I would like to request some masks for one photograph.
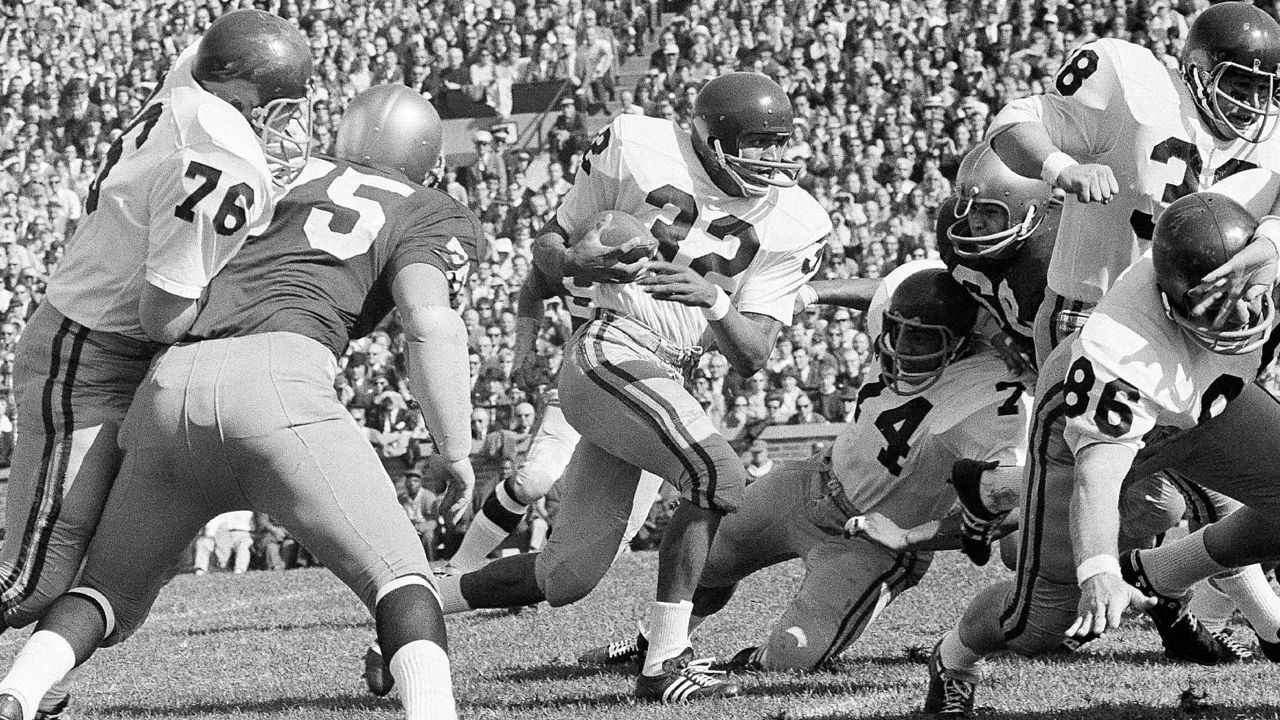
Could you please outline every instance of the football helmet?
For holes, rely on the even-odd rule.
[[[764,195],[770,186],[787,187],[795,185],[804,167],[803,163],[744,156],[740,141],[747,135],[767,135],[776,139],[775,147],[780,148],[792,131],[793,113],[790,99],[778,84],[764,75],[746,72],[733,72],[711,79],[699,92],[694,101],[692,125],[694,145],[703,161],[715,165],[709,169],[723,171],[737,185],[743,195]]]
[[[900,280],[882,313],[881,331],[875,340],[880,362],[880,375],[885,385],[899,395],[913,395],[924,391],[937,382],[948,365],[965,351],[978,315],[978,304],[963,287],[943,268],[923,267]]]
[[[1264,344],[1275,317],[1274,302],[1270,293],[1263,295],[1257,314],[1248,322],[1221,329],[1210,328],[1204,320],[1190,317],[1190,307],[1194,304],[1189,292],[1202,281],[1204,276],[1227,261],[1249,242],[1257,226],[1257,220],[1241,205],[1227,196],[1211,192],[1198,192],[1176,200],[1166,208],[1155,225],[1152,252],[1157,285],[1168,317],[1196,342],[1215,353],[1232,355],[1252,352]]]
[[[1280,24],[1267,13],[1249,3],[1231,1],[1209,6],[1192,23],[1180,59],[1181,70],[1199,110],[1215,133],[1226,139],[1238,138],[1255,143],[1268,139],[1275,130],[1277,119],[1280,115],[1276,94],[1280,89]]]
[[[277,185],[286,185],[300,174],[310,153],[311,128],[310,85],[312,62],[308,41],[298,29],[281,17],[257,9],[242,9],[227,13],[211,24],[201,41],[192,68],[192,76],[203,88],[227,102],[244,114],[257,134]]]
[[[442,174],[442,122],[436,110],[426,98],[404,85],[389,84],[372,87],[357,95],[348,105],[337,131],[335,154],[339,158],[380,168],[398,170],[415,183],[434,184]]]
[[[947,237],[956,255],[965,259],[1001,260],[1009,258],[1020,249],[1028,237],[1040,227],[1054,198],[1053,188],[1042,180],[1025,178],[1009,169],[987,143],[981,143],[970,151],[961,162],[954,187],[957,198],[954,214],[959,219],[948,227]],[[995,206],[1005,211],[1005,229],[978,235],[970,225],[970,215],[975,206]]]

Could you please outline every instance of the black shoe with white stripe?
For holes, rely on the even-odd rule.
[[[578,658],[579,665],[589,667],[611,666],[639,662],[643,661],[648,648],[648,641],[640,632],[633,637],[613,642],[606,645],[590,649]]]
[[[710,669],[711,658],[693,660],[691,647],[679,655],[664,662],[662,674],[655,676],[640,675],[637,680],[635,695],[638,699],[656,701],[664,703],[676,703],[709,698],[731,698],[741,695],[741,689],[737,684],[726,682],[719,677],[724,672]]]
[[[42,700],[35,716],[35,720],[60,720],[69,704],[72,695],[68,692],[59,693],[56,691],[50,691]]]
[[[758,646],[750,646],[741,650],[728,660],[723,662],[715,662],[710,665],[712,670],[719,670],[728,673],[758,673],[764,670],[761,662],[762,648]]]

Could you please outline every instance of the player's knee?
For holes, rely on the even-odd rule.
[[[810,671],[816,669],[830,648],[830,638],[816,637],[814,630],[798,625],[784,628],[778,628],[769,639],[767,650],[761,658],[761,664],[766,671],[782,671],[787,670]]]
[[[1186,501],[1176,487],[1161,475],[1157,474],[1136,481],[1127,486],[1121,496],[1120,505],[1123,533],[1129,537],[1140,538],[1158,535],[1179,524],[1187,510]]]
[[[538,467],[531,467],[528,462],[517,473],[514,479],[510,484],[510,491],[513,498],[524,505],[529,505],[544,497],[548,494],[558,478]]]
[[[726,513],[736,512],[743,502],[745,486],[745,469],[739,457],[733,453],[732,449],[727,443],[723,443],[723,448],[707,448],[711,461],[703,466],[698,477],[690,479],[689,487],[684,494],[700,506]]]
[[[378,640],[385,657],[393,657],[400,648],[416,640],[430,640],[447,651],[446,631],[441,608],[442,604],[433,583],[423,575],[412,574],[399,577],[384,585],[377,592],[374,615]]]
[[[71,645],[77,664],[87,659],[97,647],[116,644],[128,638],[140,624],[146,613],[131,612],[124,618],[119,618],[115,606],[99,591],[91,587],[81,586],[70,590],[50,606],[38,626],[38,630],[47,630],[62,636]]]
[[[570,562],[545,558],[545,552],[540,555],[535,566],[538,584],[550,606],[559,607],[574,603],[586,597],[598,585],[610,566],[614,554],[609,554],[603,563],[597,558],[584,554]]]

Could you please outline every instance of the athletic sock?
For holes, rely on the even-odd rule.
[[[1215,585],[1231,598],[1261,638],[1270,643],[1280,642],[1280,599],[1272,589],[1259,565],[1253,564],[1223,576],[1214,576],[1210,585]]]
[[[961,680],[976,682],[979,677],[978,663],[983,659],[982,655],[971,650],[964,645],[960,638],[958,630],[953,628],[944,635],[938,650],[942,667],[948,675]]]
[[[462,575],[454,575],[450,576],[436,576],[437,589],[439,593],[443,615],[448,615],[467,611],[473,609],[463,596],[460,587]]]
[[[1140,561],[1146,577],[1157,593],[1169,597],[1177,598],[1187,595],[1198,581],[1228,572],[1232,569],[1221,565],[1210,556],[1204,543],[1204,528],[1181,539],[1150,550],[1140,551]]]
[[[674,603],[655,601],[652,606],[647,636],[649,642],[642,674],[648,676],[656,676],[662,674],[664,661],[679,656],[689,645],[688,638],[689,626],[693,605],[691,601],[682,601]]]
[[[1188,607],[1191,613],[1207,628],[1212,631],[1220,631],[1225,629],[1236,610],[1236,603],[1226,594],[1215,585],[1216,579],[1212,579],[1196,584],[1192,598]]]
[[[400,648],[388,665],[399,689],[407,720],[457,720],[457,715],[451,680],[449,659],[445,650],[435,643],[427,640],[416,640]]]
[[[0,693],[14,696],[23,707],[24,720],[33,720],[40,701],[51,688],[75,667],[75,656],[70,644],[61,635],[47,630],[37,630],[26,642],[17,656],[9,673],[0,683]]]
[[[509,480],[498,484],[488,498],[468,529],[458,550],[450,560],[449,565],[464,572],[470,572],[482,566],[488,555],[514,531],[527,511],[527,506],[516,499],[508,486]]]

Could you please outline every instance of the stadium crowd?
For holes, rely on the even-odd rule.
[[[378,83],[404,83],[433,97],[455,89],[508,115],[514,83],[564,79],[573,87],[541,146],[512,147],[509,131],[478,132],[474,159],[446,169],[442,188],[475,210],[483,223],[489,250],[459,301],[470,339],[477,502],[520,462],[541,390],[554,377],[569,330],[568,310],[551,300],[534,362],[516,367],[514,298],[531,265],[530,244],[541,223],[552,217],[591,141],[585,115],[626,111],[670,118],[687,126],[693,97],[706,79],[736,69],[769,74],[791,94],[797,117],[785,156],[808,163],[803,183],[830,213],[834,226],[821,278],[881,277],[902,261],[934,254],[934,219],[963,153],[982,138],[993,112],[1011,99],[1045,90],[1070,47],[1103,34],[1139,42],[1174,66],[1189,16],[1207,0],[1063,3],[1058,0],[701,0],[668,7],[662,0],[179,0],[41,0],[0,7],[0,404],[1,456],[13,439],[11,374],[15,344],[77,224],[97,167],[111,156],[112,142],[138,111],[172,60],[219,15],[237,7],[260,7],[296,21],[309,38],[315,64],[314,131],[317,148],[328,149],[347,100]],[[851,414],[872,344],[856,311],[812,309],[796,319],[763,372],[748,378],[734,376],[722,354],[709,352],[690,381],[696,395],[728,436],[743,438],[744,462],[751,461],[754,437],[765,424],[841,422]],[[443,488],[444,469],[432,462],[429,438],[405,384],[403,339],[393,323],[350,346],[337,389],[403,489],[404,506],[435,552],[446,556],[453,538],[439,531],[437,493]],[[631,56],[644,70],[635,86],[619,85],[619,69]],[[285,542],[264,517],[254,529],[263,545]],[[279,548],[263,553],[284,565]]]

